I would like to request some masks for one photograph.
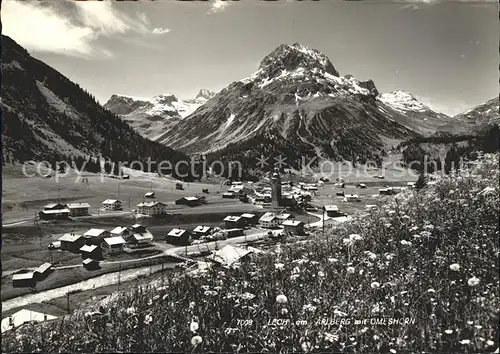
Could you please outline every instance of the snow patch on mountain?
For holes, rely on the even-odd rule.
[[[427,106],[415,98],[412,94],[402,91],[392,91],[394,92],[384,93],[378,96],[378,99],[382,102],[388,105],[394,109],[402,113],[406,113],[407,111],[422,112],[431,111],[431,109]]]

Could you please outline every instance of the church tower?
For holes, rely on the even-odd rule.
[[[281,184],[281,180],[278,169],[275,169],[274,173],[272,174],[271,181],[271,191],[272,203],[272,207],[278,207],[282,205],[282,197]]]

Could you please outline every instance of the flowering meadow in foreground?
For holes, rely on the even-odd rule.
[[[145,351],[190,352],[380,352],[493,352],[498,348],[499,292],[499,217],[498,155],[485,155],[469,176],[454,174],[441,178],[437,184],[419,191],[400,194],[394,201],[344,224],[328,229],[325,237],[320,232],[307,242],[280,245],[267,254],[257,255],[233,269],[210,269],[200,273],[178,277],[162,287],[152,286],[119,295],[96,315],[90,316],[80,311],[60,321],[22,328],[5,334],[2,341],[2,352],[26,351],[59,352]],[[375,318],[410,318],[409,323],[388,324],[354,323],[356,319],[370,319]]]

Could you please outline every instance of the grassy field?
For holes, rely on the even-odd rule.
[[[485,156],[472,175],[452,175],[416,193],[408,192],[363,216],[355,216],[352,221],[328,230],[328,238],[323,238],[320,233],[311,241],[277,246],[272,253],[254,255],[249,261],[231,269],[217,268],[196,274],[178,276],[165,287],[137,288],[117,296],[105,306],[103,314],[95,318],[84,317],[88,307],[64,320],[51,322],[44,325],[28,325],[12,333],[4,333],[2,340],[3,352],[34,351],[94,352],[113,351],[139,352],[148,351],[171,352],[381,352],[494,352],[499,344],[499,275],[498,216],[500,212],[498,181],[498,156]],[[383,323],[379,319],[393,319],[399,322]]]
[[[194,213],[199,212],[195,209],[208,210],[216,210],[221,207],[226,211],[239,204],[238,200],[222,199],[220,193],[228,188],[221,188],[219,183],[208,181],[201,183],[183,183],[184,190],[175,189],[176,180],[136,171],[129,180],[121,180],[104,177],[94,174],[85,173],[80,177],[75,173],[59,178],[54,177],[48,178],[37,176],[28,178],[22,174],[20,166],[6,165],[3,171],[3,193],[2,204],[3,222],[8,223],[33,218],[47,203],[60,201],[64,202],[88,202],[91,206],[91,214],[103,214],[110,213],[99,210],[104,199],[113,198],[122,200],[124,212],[136,209],[136,204],[144,201],[144,193],[151,191],[155,192],[156,200],[166,203],[173,210],[192,209]],[[208,189],[209,193],[205,195],[209,204],[194,208],[174,205],[174,201],[184,196],[193,196],[197,194],[202,194],[202,189]],[[88,178],[88,185],[80,183],[83,177]],[[249,205],[240,205],[245,210],[249,209]]]

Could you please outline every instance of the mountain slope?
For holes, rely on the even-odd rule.
[[[2,36],[2,98],[1,105],[3,116],[3,152],[12,152],[15,158],[23,161],[29,159],[40,160],[59,155],[63,156],[76,155],[92,155],[101,153],[115,161],[130,161],[150,157],[154,160],[160,158],[174,162],[186,158],[185,155],[162,145],[143,138],[119,118],[98,104],[93,97],[63,75],[44,63],[30,56],[28,52],[7,36]]]
[[[376,99],[378,92],[372,81],[360,82],[350,75],[341,76],[324,54],[296,43],[292,45],[281,45],[263,59],[258,70],[248,78],[231,83],[195,112],[179,123],[157,140],[188,153],[212,152],[218,150],[219,156],[225,156],[224,149],[231,143],[231,150],[251,139],[263,139],[271,133],[278,134],[271,146],[253,147],[278,153],[287,150],[289,145],[299,146],[315,155],[340,159],[350,159],[355,155],[367,157],[384,155],[384,139],[404,139],[418,135],[398,122],[402,115]],[[247,150],[240,153],[248,156],[256,153]]]
[[[440,132],[459,134],[467,132],[468,125],[462,120],[450,117],[442,113],[434,111],[411,94],[403,91],[392,91],[394,92],[380,94],[377,99],[396,112],[401,114],[398,118],[399,122],[408,128],[425,136],[431,135]]]
[[[118,115],[133,128],[143,136],[155,141],[162,133],[169,130],[176,124],[214,96],[214,92],[202,88],[195,99],[187,100],[181,100],[172,94],[166,94],[155,96],[151,99],[143,98],[137,98],[124,95],[112,95],[108,101],[103,106]]]
[[[500,123],[500,114],[499,109],[500,105],[500,101],[498,97],[496,97],[480,105],[479,105],[468,111],[457,115],[458,116],[453,117],[458,120],[463,121],[471,125],[474,131],[485,131],[489,127],[496,124],[499,125]]]

